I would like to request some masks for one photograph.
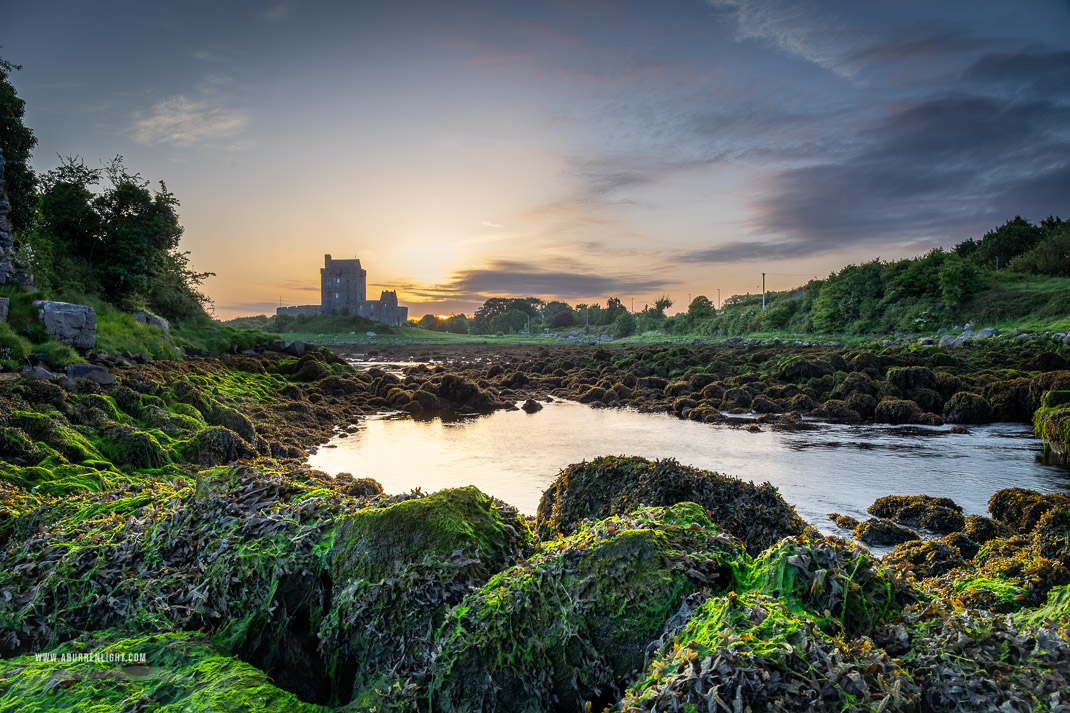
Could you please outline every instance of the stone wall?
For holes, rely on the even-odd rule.
[[[292,306],[278,307],[276,310],[276,315],[281,315],[283,314],[293,316],[303,315],[306,316],[317,316],[320,312],[320,305],[299,305],[297,306]]]
[[[7,222],[7,215],[10,209],[10,204],[6,188],[6,182],[4,178],[4,171],[6,163],[1,149],[0,152],[0,283],[5,283],[16,271],[14,264],[15,251],[11,225]]]

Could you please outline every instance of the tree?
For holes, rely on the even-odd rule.
[[[11,73],[22,67],[0,59],[0,144],[6,163],[4,174],[10,203],[9,220],[16,230],[25,230],[31,226],[37,209],[36,190],[36,177],[28,162],[37,143],[33,131],[24,125],[25,101],[19,98],[13,86],[8,80]]]
[[[439,326],[441,321],[435,314],[426,314],[417,322],[416,326],[427,330],[436,331],[444,331],[444,329]]]
[[[1061,221],[1057,220],[1045,226],[1045,238],[1027,252],[1014,259],[1009,268],[1018,272],[1041,275],[1070,277],[1070,221]]]
[[[673,301],[667,295],[663,295],[656,300],[653,308],[655,314],[661,317],[665,317],[665,310],[673,305]]]
[[[1015,257],[1028,251],[1043,239],[1044,233],[1041,227],[1034,225],[1020,216],[1016,217],[984,235],[973,251],[969,253],[969,258],[981,268],[993,270],[997,268],[997,258],[999,267],[1007,266]]]
[[[614,297],[607,299],[606,306],[605,322],[599,322],[599,324],[608,324],[615,323],[620,314],[628,314],[628,311],[619,298]]]
[[[618,314],[612,324],[612,332],[614,337],[621,338],[629,336],[635,333],[636,329],[636,318],[626,311]]]
[[[716,311],[711,301],[705,295],[699,295],[690,302],[687,314],[693,319],[703,319],[711,317],[715,315]]]
[[[452,315],[447,319],[445,321],[445,330],[451,333],[462,334],[468,333],[468,318],[463,314],[456,315]]]

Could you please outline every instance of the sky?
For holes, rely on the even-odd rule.
[[[394,288],[411,315],[471,313],[489,296],[534,296],[577,304],[617,297],[637,310],[666,294],[683,310],[692,297],[760,292],[763,271],[770,291],[788,289],[852,263],[912,256],[979,236],[1018,214],[1033,221],[1070,213],[1070,2],[752,0],[324,2],[46,0],[8,5],[0,14],[0,57],[24,67],[11,76],[39,142],[32,164],[41,172],[58,166],[60,156],[81,156],[91,165],[121,154],[128,168],[155,182],[162,179],[181,202],[182,242],[197,269],[217,273],[205,283],[219,319],[272,312],[280,304],[317,304],[323,255],[362,259],[371,297]]]

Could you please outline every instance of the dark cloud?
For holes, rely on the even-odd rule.
[[[1019,93],[1033,96],[1070,98],[1070,51],[1054,52],[1028,52],[1010,52],[990,53],[982,56],[963,75],[964,80],[983,83],[1004,85]]]
[[[512,261],[497,261],[484,268],[459,270],[445,283],[434,285],[422,285],[410,283],[395,283],[391,285],[428,301],[454,301],[480,303],[493,296],[550,296],[561,299],[620,296],[628,294],[656,292],[667,289],[673,281],[630,275],[608,275],[586,272],[545,271],[535,265]]]

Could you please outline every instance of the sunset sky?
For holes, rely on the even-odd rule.
[[[769,289],[785,289],[853,262],[913,255],[983,233],[1017,214],[1033,220],[1070,213],[1070,4],[1064,1],[992,2],[827,2],[712,0],[525,2],[111,2],[11,2],[0,13],[0,56],[24,68],[11,76],[38,139],[33,165],[43,171],[58,165],[57,155],[80,155],[92,165],[121,153],[129,168],[175,192],[195,268],[218,273],[205,284],[220,318],[273,312],[276,305],[317,303],[323,254],[362,258],[371,297],[395,288],[412,315],[470,313],[489,296],[536,296],[574,303],[634,298],[637,309],[666,293],[683,309],[689,296],[756,292],[766,271]]]

